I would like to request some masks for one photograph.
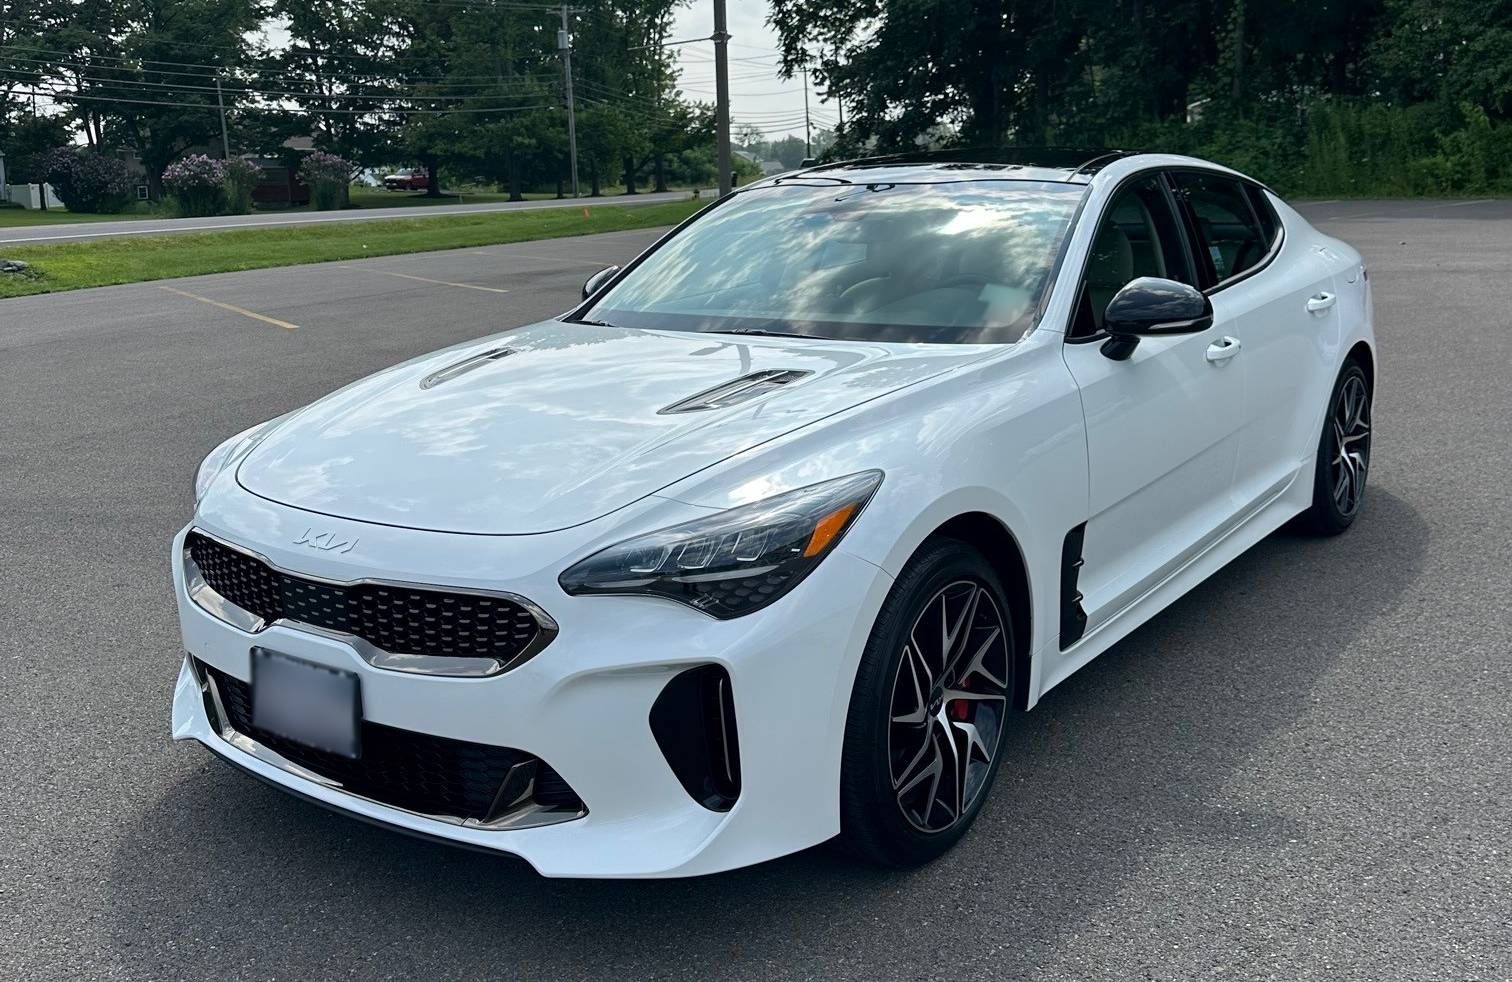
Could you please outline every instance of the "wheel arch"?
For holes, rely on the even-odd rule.
[[[937,526],[922,542],[915,553],[931,542],[944,538],[961,542],[979,551],[998,575],[1008,599],[1014,644],[1015,675],[1013,699],[1017,708],[1024,709],[1028,706],[1033,632],[1032,614],[1033,596],[1028,566],[1019,540],[1001,519],[986,512],[973,511],[958,514]]]
[[[1345,358],[1345,363],[1354,362],[1360,365],[1366,376],[1366,382],[1372,395],[1374,394],[1376,375],[1375,354],[1369,342],[1363,339],[1356,342],[1350,349]]]

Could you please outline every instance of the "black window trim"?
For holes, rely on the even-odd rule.
[[[1210,297],[1259,273],[1271,264],[1284,246],[1286,235],[1285,225],[1276,213],[1277,234],[1268,251],[1258,262],[1240,272],[1218,281],[1210,259],[1204,251],[1202,260],[1203,268],[1209,271],[1209,284],[1203,288],[1203,293]],[[1209,175],[1234,181],[1243,188],[1252,187],[1263,193],[1271,193],[1269,188],[1262,183],[1235,173],[1209,168],[1190,166],[1165,167],[1165,173],[1169,181],[1180,173],[1191,173]],[[1202,237],[1184,194],[1175,196],[1195,241],[1199,241]],[[1263,233],[1264,226],[1255,210],[1254,204],[1247,193],[1242,195],[1256,228]]]
[[[1201,284],[1206,278],[1207,266],[1200,261],[1196,247],[1196,236],[1180,196],[1175,194],[1169,176],[1171,168],[1165,165],[1152,165],[1138,170],[1122,178],[1109,194],[1102,212],[1096,217],[1099,224],[1110,209],[1112,204],[1133,184],[1154,175],[1176,220],[1181,241],[1191,275]],[[1080,270],[1076,279],[1071,311],[1062,334],[1064,344],[1084,344],[1106,340],[1109,335],[1105,329],[1078,338],[1071,335],[1091,256],[1090,246],[1082,258]],[[1067,231],[1065,242],[1069,243],[1075,231],[1075,224]],[[1184,168],[1190,170],[1222,174],[1222,171],[1213,171],[1200,168]],[[1079,211],[1075,219],[1078,223],[1084,215]]]

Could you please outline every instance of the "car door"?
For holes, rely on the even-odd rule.
[[[1086,428],[1089,476],[1089,517],[1084,530],[1077,584],[1089,631],[1144,594],[1222,533],[1235,514],[1232,486],[1244,400],[1242,349],[1221,317],[1201,333],[1142,338],[1128,360],[1114,360],[1102,354],[1102,312],[1117,290],[1137,276],[1157,276],[1202,286],[1204,268],[1196,263],[1190,234],[1164,176],[1154,173],[1136,177],[1119,189],[1103,212],[1082,276],[1077,311],[1063,347],[1065,360],[1081,392]]]
[[[1325,362],[1317,350],[1338,331],[1337,287],[1329,259],[1308,243],[1293,243],[1283,258],[1283,228],[1263,189],[1232,176],[1212,171],[1177,171],[1170,176],[1180,205],[1186,208],[1199,241],[1198,259],[1206,264],[1215,317],[1230,325],[1231,333],[1242,340],[1245,399],[1233,490],[1239,507],[1245,514],[1266,504],[1291,484],[1316,441],[1317,419],[1323,404],[1314,393],[1318,390],[1317,367]]]

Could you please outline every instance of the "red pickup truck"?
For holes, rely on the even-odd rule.
[[[383,179],[383,184],[386,189],[393,190],[425,190],[429,187],[428,173],[422,169],[413,169],[413,170],[386,175]]]

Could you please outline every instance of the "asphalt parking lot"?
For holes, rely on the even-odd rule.
[[[283,795],[168,737],[169,694],[181,659],[167,569],[168,539],[190,514],[195,464],[221,438],[410,355],[547,316],[569,306],[586,274],[636,253],[654,231],[243,273],[0,301],[0,979],[633,978],[1512,979],[1512,573],[1512,384],[1512,202],[1331,202],[1303,209],[1368,256],[1383,357],[1370,493],[1356,528],[1331,542],[1276,534],[1046,697],[1011,733],[1004,769],[974,832],[939,864],[907,875],[860,869],[823,848],[744,871],[686,882],[545,881],[522,864],[424,843],[358,823]]]

